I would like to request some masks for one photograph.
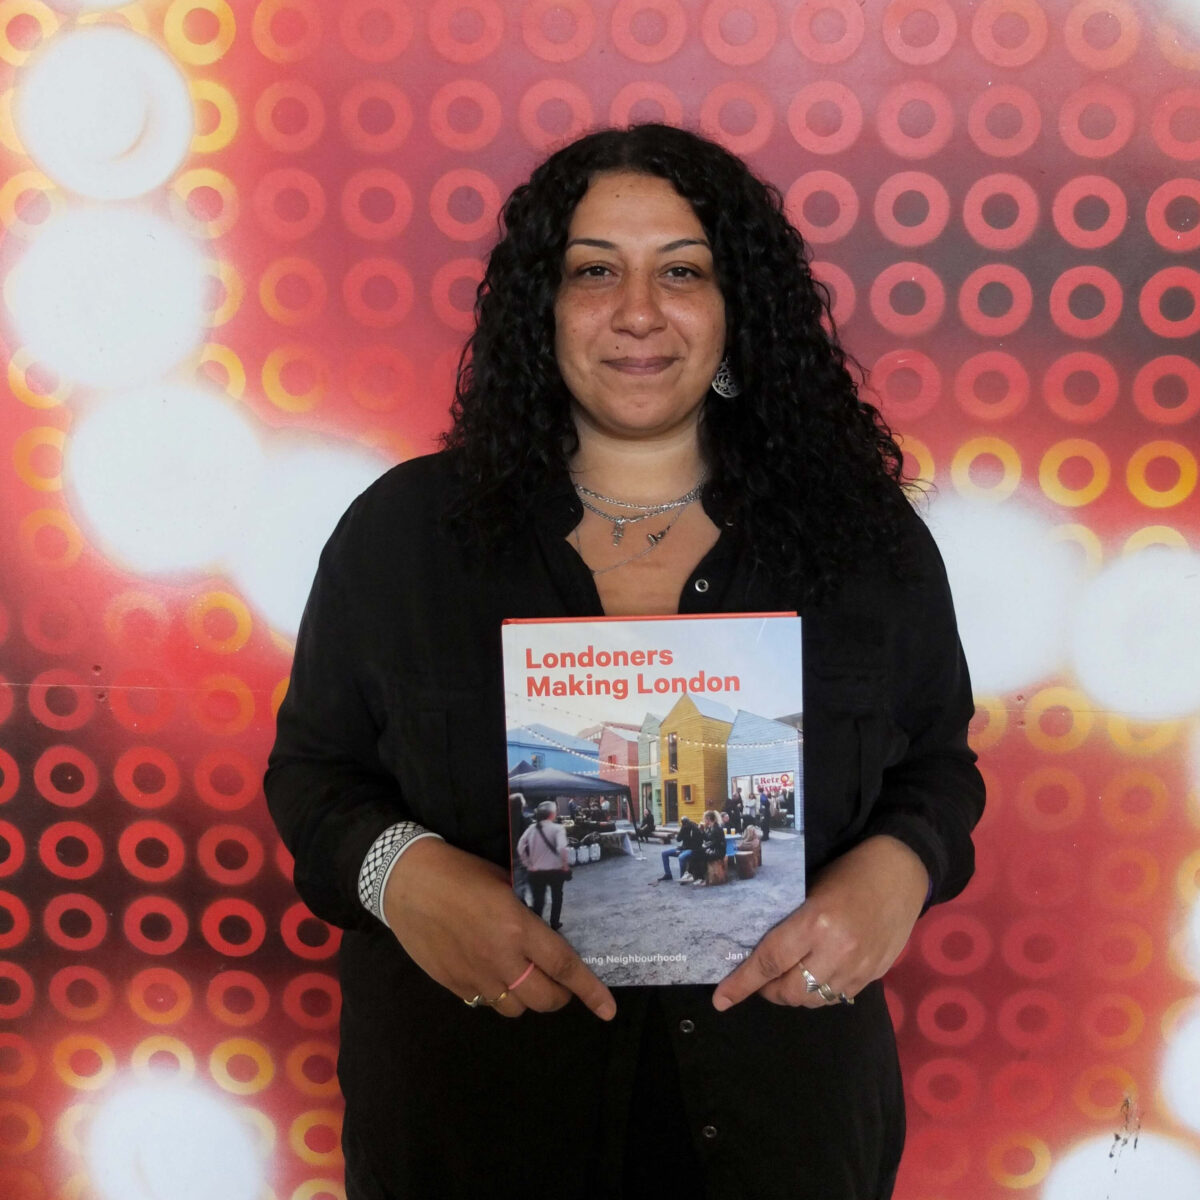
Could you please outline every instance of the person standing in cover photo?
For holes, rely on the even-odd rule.
[[[553,799],[540,802],[535,811],[535,821],[525,830],[517,844],[517,856],[526,869],[528,882],[532,895],[530,907],[539,917],[543,917],[547,890],[551,896],[550,927],[554,930],[560,929],[564,885],[569,877],[568,840],[566,832],[557,821],[557,804]]]

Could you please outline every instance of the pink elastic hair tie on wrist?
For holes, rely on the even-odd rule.
[[[511,983],[506,990],[510,992],[513,991],[528,978],[534,969],[535,965],[531,960],[525,969],[515,982]]]

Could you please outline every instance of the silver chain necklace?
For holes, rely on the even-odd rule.
[[[593,577],[602,575],[649,555],[665,537],[692,501],[678,505],[668,524],[656,533],[647,533],[647,539],[650,544],[645,548],[608,566],[596,569],[588,567]],[[577,551],[582,560],[583,557],[578,525],[573,532]]]
[[[649,505],[635,504],[606,496],[577,483],[574,486],[581,503],[586,509],[613,525],[612,543],[615,547],[621,543],[626,527],[667,512],[674,512],[675,516],[658,535],[648,535],[652,549],[671,527],[685,508],[701,496],[704,483],[700,482],[682,496],[672,501]],[[615,507],[629,510],[633,515],[626,516],[610,514],[589,501],[596,500]]]

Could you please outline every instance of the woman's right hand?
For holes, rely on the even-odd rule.
[[[502,995],[533,963],[533,971],[492,1008],[506,1017],[517,1017],[527,1009],[545,1012],[563,1007],[575,995],[601,1019],[610,1020],[617,1010],[613,995],[585,965],[569,944],[516,897],[505,871],[491,863],[434,838],[423,838],[410,846],[393,869],[382,901],[387,923],[412,960],[435,981],[465,1001],[479,994],[488,1000]]]

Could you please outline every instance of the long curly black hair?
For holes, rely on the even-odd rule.
[[[502,237],[492,252],[475,300],[476,327],[462,354],[446,447],[457,451],[461,485],[451,519],[479,544],[497,547],[514,539],[530,516],[530,500],[543,486],[561,482],[577,442],[570,401],[555,358],[554,302],[561,280],[568,227],[575,208],[598,173],[628,170],[665,179],[692,206],[709,239],[726,311],[728,360],[742,394],[726,400],[710,389],[702,404],[700,430],[708,472],[705,496],[744,534],[752,560],[807,599],[817,599],[868,558],[896,560],[903,508],[901,451],[878,411],[859,396],[849,360],[834,335],[828,292],[810,272],[805,242],[785,217],[779,189],[756,178],[740,159],[695,133],[655,123],[589,133],[553,154],[510,196],[502,212]]]

